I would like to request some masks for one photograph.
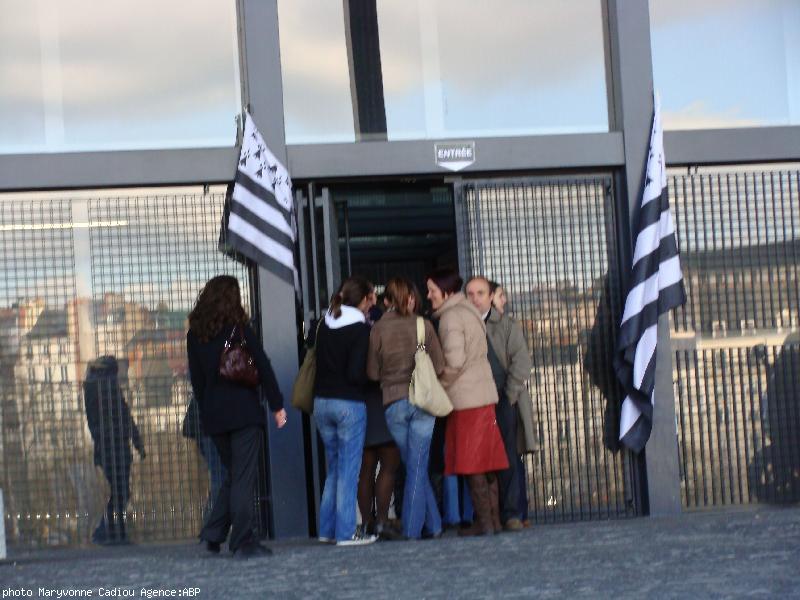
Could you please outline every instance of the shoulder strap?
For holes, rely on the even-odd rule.
[[[417,349],[425,349],[425,331],[424,320],[421,316],[417,316],[416,321],[417,343]]]
[[[316,328],[314,342],[314,348],[316,347],[321,326],[324,320],[324,316],[321,316],[318,320],[318,322]]]

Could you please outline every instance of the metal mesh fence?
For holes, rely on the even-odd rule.
[[[625,452],[615,454],[605,448],[614,441],[606,429],[620,400],[610,361],[615,344],[617,319],[620,313],[618,279],[614,273],[616,261],[616,240],[610,176],[463,182],[456,197],[460,271],[468,276],[480,274],[500,283],[508,293],[510,314],[521,324],[533,358],[533,368],[529,383],[540,447],[538,452],[526,456],[527,484],[531,519],[538,522],[631,516],[635,514]]]
[[[674,378],[683,502],[688,509],[759,502],[782,503],[800,501],[800,311],[800,196],[798,164],[766,168],[710,168],[689,173],[673,171],[669,178],[669,189],[679,238],[688,303],[673,313]]]
[[[209,500],[209,488],[219,481],[219,461],[209,454],[208,438],[199,434],[196,412],[184,422],[190,397],[185,346],[186,318],[198,291],[209,277],[226,272],[239,278],[245,303],[251,302],[249,272],[217,251],[223,193],[169,189],[104,196],[61,193],[38,199],[26,195],[0,197],[0,244],[4,250],[0,290],[0,484],[4,492],[6,532],[11,545],[46,545],[79,544],[89,541],[119,541],[121,524],[132,541],[187,538],[197,535]]]

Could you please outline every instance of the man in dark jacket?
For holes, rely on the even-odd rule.
[[[94,463],[102,468],[110,487],[110,495],[103,518],[93,533],[92,541],[99,544],[112,544],[127,543],[124,514],[130,494],[130,469],[132,461],[131,440],[143,461],[145,457],[144,444],[119,386],[119,365],[115,356],[102,356],[89,365],[83,386],[85,407],[89,429],[94,443]]]
[[[486,323],[488,356],[499,398],[496,408],[497,422],[502,435],[510,468],[498,473],[499,481],[500,518],[506,530],[515,531],[524,528],[518,504],[524,483],[520,476],[518,442],[518,426],[522,425],[525,443],[524,451],[533,450],[532,432],[526,431],[532,422],[530,415],[530,398],[526,385],[530,376],[532,365],[527,345],[520,325],[492,307],[492,295],[489,281],[482,277],[473,277],[466,285],[467,295]]]

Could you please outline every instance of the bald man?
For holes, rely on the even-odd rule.
[[[488,346],[488,356],[499,397],[496,407],[496,417],[504,442],[509,463],[509,468],[499,473],[500,518],[508,532],[523,529],[519,503],[523,483],[518,466],[520,458],[517,448],[518,408],[520,400],[530,403],[530,398],[525,384],[530,376],[532,365],[527,345],[520,325],[492,306],[493,297],[489,280],[483,277],[474,277],[468,281],[466,288],[467,296],[482,316],[486,325]]]

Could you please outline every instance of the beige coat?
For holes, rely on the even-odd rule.
[[[517,446],[520,453],[532,452],[538,450],[532,398],[527,386],[531,374],[532,362],[522,329],[518,323],[506,315],[501,315],[492,307],[486,325],[488,339],[501,365],[507,374],[505,392],[510,404],[515,405],[518,411],[518,425]]]
[[[442,384],[446,390],[455,410],[462,410],[495,404],[499,401],[497,392],[487,355],[488,351],[485,324],[472,303],[460,292],[449,297],[434,314],[439,320],[439,335],[446,363],[440,378]]]

